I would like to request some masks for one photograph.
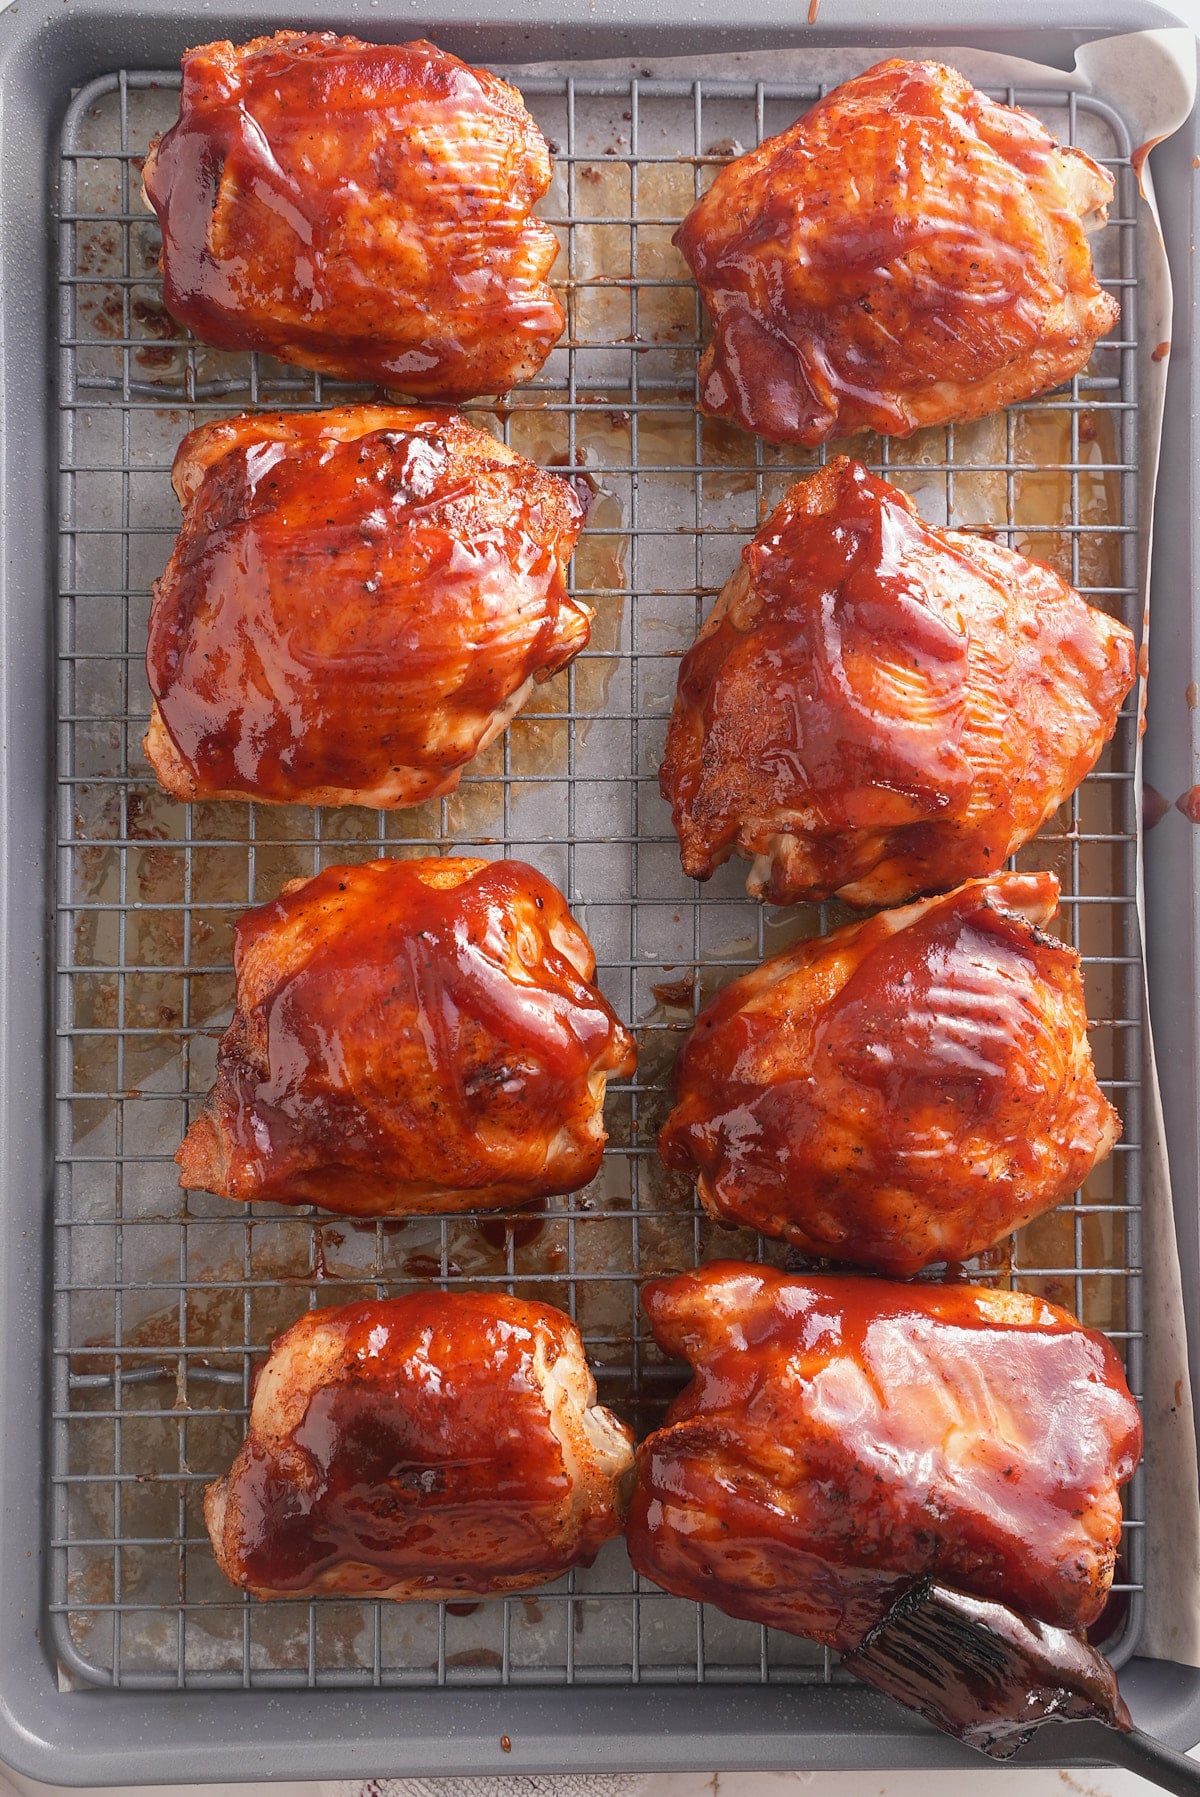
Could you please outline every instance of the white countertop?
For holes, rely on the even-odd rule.
[[[955,1771],[876,1773],[835,1772],[683,1774],[604,1780],[611,1787],[604,1797],[800,1797],[943,1797],[971,1797],[993,1791],[1006,1797],[1144,1797],[1155,1789],[1137,1776],[1121,1771],[992,1770],[981,1765],[978,1778]],[[500,1779],[388,1780],[337,1782],[138,1787],[138,1797],[178,1797],[190,1791],[197,1797],[552,1797],[557,1780],[513,1777]],[[0,1770],[0,1797],[36,1797],[45,1792],[70,1797],[65,1787],[43,1785]],[[95,1789],[91,1797],[130,1797],[126,1787]]]

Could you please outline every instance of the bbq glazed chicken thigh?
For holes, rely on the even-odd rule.
[[[642,1296],[660,1347],[691,1362],[694,1380],[671,1407],[664,1426],[642,1443],[626,1538],[635,1568],[673,1593],[843,1649],[854,1646],[908,1587],[929,1575],[1055,1626],[1081,1630],[1099,1619],[1111,1584],[1121,1529],[1119,1487],[1132,1476],[1141,1452],[1141,1423],[1113,1347],[1057,1307],[1025,1293],[958,1286],[903,1286],[859,1278],[791,1277],[765,1267],[726,1261],[648,1284]]]
[[[535,684],[566,664],[589,639],[591,612],[568,596],[564,572],[583,521],[573,488],[453,414],[380,406],[359,406],[324,412],[243,416],[206,425],[186,436],[174,460],[174,483],[185,518],[172,555],[154,590],[146,658],[153,705],[145,750],[161,784],[175,796],[394,809],[453,792],[465,765],[505,728]]]
[[[164,303],[201,341],[226,349],[258,350],[344,380],[367,382],[425,399],[460,399],[505,391],[537,372],[564,328],[564,313],[545,280],[558,250],[554,232],[530,214],[552,180],[549,150],[515,88],[425,42],[378,46],[327,32],[282,32],[243,44],[211,42],[185,54],[179,121],[151,147],[143,173],[144,191],[162,226]]]
[[[838,897],[862,907],[893,903],[994,871],[1039,829],[1089,772],[1111,736],[1136,671],[1133,638],[1126,626],[1090,606],[1053,570],[983,538],[926,525],[905,493],[843,457],[794,485],[759,530],[681,665],[659,783],[673,813],[686,873],[705,879],[735,851],[752,860],[747,890],[775,904]]]
[[[1119,306],[1095,281],[1086,233],[1104,223],[1114,190],[1112,177],[1081,151],[1059,146],[1033,116],[988,100],[955,71],[937,63],[891,60],[837,87],[794,125],[723,168],[675,234],[712,317],[713,336],[700,365],[701,408],[773,441],[812,445],[865,429],[903,436],[922,426],[975,418],[1052,388],[1078,371],[1119,315]]]
[[[537,1586],[593,1559],[601,1544],[617,1533],[633,1457],[631,1432],[596,1401],[595,1387],[578,1330],[554,1308],[501,1295],[430,1292],[309,1312],[278,1339],[256,1376],[247,1438],[228,1475],[206,1488],[205,1515],[218,1564],[229,1581],[261,1598],[338,1593],[406,1599],[483,1596]]]
[[[236,1199],[308,1204],[355,1215],[393,1215],[503,1207],[580,1188],[597,1173],[606,1139],[602,1115],[607,1078],[633,1071],[635,1044],[592,982],[595,954],[555,886],[522,863],[443,858],[339,866],[285,886],[279,898],[241,917],[233,946],[238,1006],[219,1047],[216,1082],[177,1154],[181,1185]]]
[[[659,1137],[663,1162],[695,1179],[704,1208],[721,1221],[784,1237],[803,1252],[906,1277],[933,1262],[965,1260],[1070,1195],[1111,1149],[1120,1124],[1092,1069],[1078,954],[1043,931],[1057,910],[1058,884],[1052,875],[1006,873],[801,943],[726,986],[700,1015],[675,1064],[676,1103]]]

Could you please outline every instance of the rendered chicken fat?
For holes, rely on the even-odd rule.
[[[397,1215],[506,1206],[584,1186],[598,1170],[604,1145],[603,1108],[607,1077],[633,1070],[635,1044],[591,981],[596,961],[556,887],[526,864],[444,858],[335,867],[285,888],[279,899],[244,915],[237,926],[234,954],[238,1006],[219,1048],[216,1083],[178,1152],[181,1184],[236,1199],[304,1203],[355,1215]]]
[[[1140,1420],[1112,1346],[1053,1305],[1023,1293],[958,1286],[902,1286],[854,1277],[790,1277],[768,1268],[729,1262],[649,1283],[643,1299],[660,1347],[691,1362],[694,1377],[658,1430],[642,1443],[626,1538],[635,1568],[673,1593],[840,1648],[855,1645],[908,1586],[930,1574],[977,1596],[999,1598],[1027,1615],[1068,1628],[1085,1628],[1100,1616],[1111,1583],[1122,1524],[1118,1487],[1132,1476],[1142,1449]]]
[[[164,296],[167,309],[203,341],[228,349],[257,350],[332,375],[436,400],[502,393],[535,373],[564,329],[564,313],[545,280],[558,250],[554,232],[530,213],[551,182],[550,152],[515,88],[425,42],[379,46],[327,32],[281,32],[240,45],[215,41],[185,54],[179,122],[151,147],[143,173],[145,192],[162,225]]]
[[[805,1253],[907,1276],[935,1261],[963,1261],[1069,1196],[1113,1146],[1120,1120],[1097,1084],[1090,1053],[1079,956],[1042,930],[1057,910],[1058,886],[1052,875],[1003,874],[801,943],[726,986],[701,1014],[676,1063],[676,1101],[659,1138],[665,1164],[695,1178],[704,1207],[719,1220],[784,1237]]]
[[[1096,284],[1085,231],[1104,222],[1114,188],[1112,177],[1081,151],[1059,146],[1030,114],[992,102],[953,70],[935,63],[891,60],[835,88],[792,127],[722,169],[675,234],[713,318],[713,337],[700,362],[701,407],[775,442],[818,443],[865,429],[902,436],[925,425],[976,418],[1053,387],[1085,366],[1094,344],[1118,319],[1119,305]]]
[[[624,1489],[632,1461],[632,1433],[595,1402],[595,1387],[576,1326],[554,1308],[491,1294],[431,1292],[310,1312],[280,1338],[257,1373],[247,1438],[228,1475],[207,1487],[204,1512],[219,1565],[229,1580],[263,1598],[333,1592],[403,1599],[485,1595],[535,1586],[592,1560],[602,1543],[619,1532]]]
[[[1053,570],[976,536],[925,525],[907,494],[843,457],[794,485],[755,536],[680,668],[661,775],[688,875],[705,879],[735,851],[752,860],[747,889],[774,904],[839,897],[862,906],[894,903],[994,871],[1036,832],[1085,777],[1109,739],[1136,673],[1132,634],[1122,623],[1091,607]]]
[[[249,415],[206,425],[184,438],[173,475],[185,518],[173,554],[155,587],[146,658],[154,705],[145,747],[162,785],[177,797],[390,808],[415,804],[454,791],[464,766],[506,727],[534,684],[563,666],[588,642],[591,612],[568,596],[564,571],[583,521],[573,488],[452,414],[377,405],[303,414]]]

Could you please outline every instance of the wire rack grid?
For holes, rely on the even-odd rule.
[[[592,643],[467,773],[457,795],[400,815],[174,802],[157,790],[140,748],[150,703],[142,666],[150,590],[177,528],[169,461],[186,428],[229,411],[342,403],[356,391],[261,358],[219,354],[187,340],[162,309],[156,223],[139,198],[141,157],[175,112],[176,74],[118,71],[75,96],[64,123],[60,195],[61,560],[58,617],[57,1100],[49,1606],[64,1678],[79,1684],[140,1688],[825,1681],[840,1674],[823,1649],[670,1597],[634,1575],[619,1543],[584,1570],[531,1594],[477,1605],[353,1603],[334,1598],[256,1605],[222,1583],[199,1510],[205,1482],[226,1469],[244,1430],[252,1368],[276,1334],[307,1307],[464,1279],[558,1302],[578,1319],[605,1399],[645,1432],[682,1381],[642,1327],[638,1281],[721,1253],[783,1260],[779,1245],[712,1226],[654,1155],[674,1053],[697,1008],[731,972],[839,919],[836,906],[771,912],[747,903],[736,865],[702,886],[684,879],[656,776],[679,657],[759,520],[795,477],[825,458],[778,450],[699,416],[694,399],[702,309],[669,235],[719,164],[788,123],[823,90],[820,84],[544,75],[521,85],[556,154],[555,183],[542,209],[559,234],[568,333],[534,384],[473,415],[526,454],[574,479],[590,509],[573,564],[573,590],[597,609]],[[608,1096],[609,1153],[593,1187],[534,1215],[357,1222],[271,1206],[238,1207],[177,1189],[172,1154],[209,1082],[232,999],[231,928],[239,912],[293,878],[340,860],[425,852],[523,856],[560,883],[597,947],[600,984],[639,1037],[639,1073]],[[1081,142],[1117,175],[1117,204],[1096,249],[1102,279],[1122,299],[1122,324],[1068,388],[978,424],[853,445],[856,454],[912,491],[926,518],[982,529],[1056,564],[1089,598],[1138,626],[1135,182],[1122,121],[1098,100],[1009,90],[996,97],[1030,105],[1063,141]],[[1131,703],[1098,770],[1018,863],[1053,867],[1063,882],[1062,930],[1083,952],[1098,1072],[1123,1114],[1123,1141],[1076,1199],[970,1269],[974,1276],[1042,1292],[1110,1333],[1141,1390],[1138,1183],[1141,969],[1136,909],[1136,709]],[[1140,1620],[1142,1488],[1134,1481],[1107,1635],[1118,1659],[1132,1650]]]

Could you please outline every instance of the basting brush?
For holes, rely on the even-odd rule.
[[[1099,1720],[1111,1730],[1111,1761],[1182,1797],[1200,1797],[1200,1765],[1135,1728],[1109,1662],[1078,1635],[1023,1617],[1001,1603],[982,1600],[927,1580],[904,1594],[856,1648],[842,1655],[842,1663],[859,1678],[915,1710],[944,1731],[995,1760],[1008,1760],[1046,1720]]]

